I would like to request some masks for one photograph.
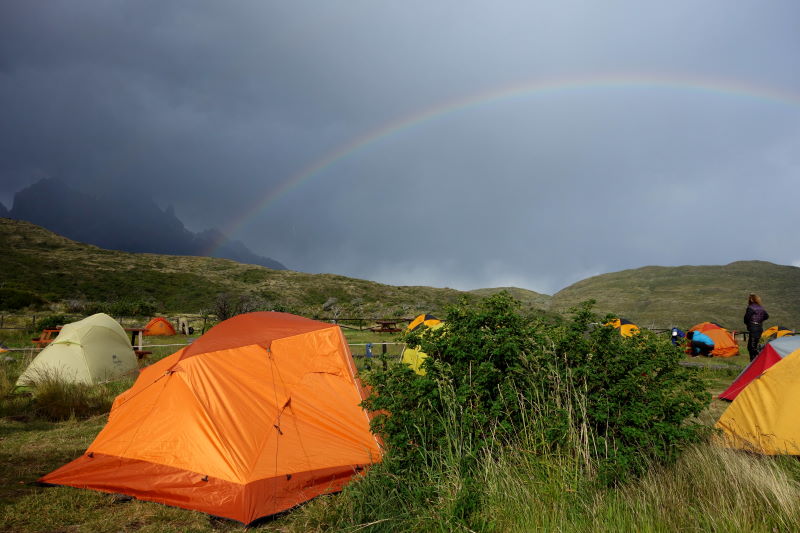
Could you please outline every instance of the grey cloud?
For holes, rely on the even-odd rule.
[[[792,189],[799,169],[800,76],[793,55],[800,42],[795,26],[800,10],[795,2],[675,2],[646,5],[631,1],[501,2],[165,2],[119,0],[112,2],[4,2],[0,8],[0,201],[9,206],[13,192],[43,177],[57,177],[81,187],[128,187],[152,192],[161,205],[171,204],[192,230],[228,226],[253,249],[301,271],[338,273],[389,282],[446,285],[464,289],[510,283],[550,293],[585,275],[648,264],[722,263],[738,259],[764,259],[787,264],[796,261],[797,237],[759,238],[797,223],[788,196],[760,191]],[[515,93],[482,100],[478,96],[538,82],[585,79],[589,83],[563,90]],[[653,81],[652,85],[591,85],[592,79],[625,74]],[[392,130],[390,125],[472,98],[475,103]],[[277,195],[276,191],[334,153],[333,162]],[[693,241],[693,237],[711,232],[720,239]],[[275,199],[252,216],[246,215],[274,195]],[[370,141],[344,154],[358,139]]]

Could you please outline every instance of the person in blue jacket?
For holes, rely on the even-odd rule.
[[[678,346],[682,343],[686,335],[682,330],[677,327],[673,327],[671,331],[671,341],[673,345]]]
[[[710,337],[699,331],[689,331],[686,335],[686,337],[690,342],[692,358],[701,355],[711,358],[711,353],[715,346],[714,342]]]

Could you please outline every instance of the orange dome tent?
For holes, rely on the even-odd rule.
[[[145,326],[145,330],[143,334],[146,336],[169,336],[176,335],[176,331],[170,322],[162,317],[155,317]]]
[[[280,512],[322,494],[338,491],[357,473],[382,458],[377,439],[369,430],[369,416],[360,405],[364,396],[347,343],[339,327],[284,313],[259,312],[240,315],[222,322],[192,344],[144,369],[132,387],[115,399],[107,424],[82,456],[39,480],[45,483],[116,493],[229,518],[248,524],[258,518]]]
[[[729,331],[718,324],[711,322],[703,322],[692,327],[689,331],[699,331],[710,337],[714,342],[714,348],[711,352],[711,356],[724,357],[734,356],[739,354],[739,347],[735,340],[733,335]],[[688,354],[691,349],[687,349]]]

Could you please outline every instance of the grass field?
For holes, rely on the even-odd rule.
[[[688,451],[676,466],[654,469],[645,478],[615,489],[597,487],[577,476],[570,465],[555,457],[530,457],[521,446],[485,460],[481,493],[487,531],[790,531],[800,529],[800,468],[794,460],[749,456],[702,444]],[[16,352],[2,363],[0,375],[4,406],[0,422],[0,532],[88,531],[242,531],[241,524],[186,510],[89,491],[62,487],[38,487],[32,483],[40,476],[80,456],[107,421],[106,411],[58,421],[44,419],[31,409],[30,400],[15,400],[5,395],[32,352]],[[445,531],[458,529],[448,522],[447,513],[454,503],[446,498],[459,481],[448,464],[433,464],[424,482],[441,485],[443,499],[423,509],[404,507],[401,499],[372,501],[355,491],[320,498],[289,513],[254,527],[264,531]],[[698,365],[713,395],[725,389],[747,363],[747,356],[741,355],[726,359],[687,358],[685,363]],[[347,330],[345,334],[361,367],[364,344],[373,342],[373,353],[380,351],[381,342],[398,342],[398,335]],[[385,517],[370,523],[352,523],[353,516],[359,516],[359,505],[386,508]],[[12,347],[26,344],[27,334],[0,331],[0,342]],[[105,385],[101,392],[110,399],[132,384],[133,377]],[[727,405],[716,399],[702,416],[705,423],[712,424]],[[186,336],[147,338],[150,345],[186,343]],[[150,363],[178,350],[180,346],[154,346]],[[388,354],[399,357],[400,344],[387,345]]]

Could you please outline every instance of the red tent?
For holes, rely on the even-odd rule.
[[[796,350],[800,349],[800,336],[783,336],[770,342],[744,370],[740,374],[732,384],[723,392],[718,397],[722,399],[732,400],[753,380],[759,377],[763,372]]]

